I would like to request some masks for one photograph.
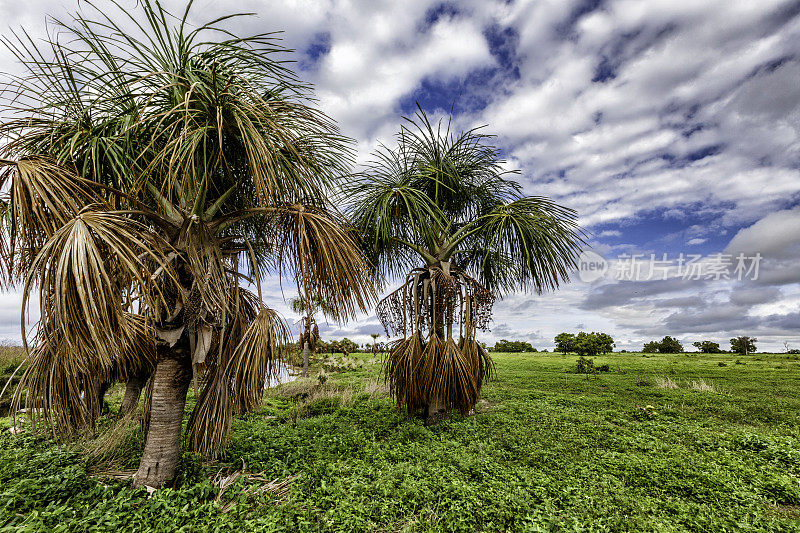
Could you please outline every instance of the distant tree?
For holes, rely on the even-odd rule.
[[[570,333],[563,332],[557,335],[554,339],[556,344],[555,351],[559,351],[566,354],[574,350],[575,335]]]
[[[684,349],[681,343],[676,339],[670,336],[665,336],[659,344],[659,353],[683,353]]]
[[[373,340],[372,351],[373,354],[376,354],[378,350],[377,344],[377,340],[380,336],[380,334],[376,333],[372,333],[374,334],[370,334],[370,336]]]
[[[497,341],[495,345],[491,350],[495,352],[514,353],[534,352],[538,351],[529,342],[521,341],[510,341],[503,339],[504,340]]]
[[[657,341],[651,341],[649,342],[644,344],[642,351],[644,353],[658,353],[660,350],[660,343]]]
[[[601,351],[603,346],[599,336],[595,333],[579,332],[575,338],[572,351],[581,356],[591,356],[598,355]]]
[[[720,348],[719,344],[711,341],[706,340],[701,342],[694,342],[693,346],[697,348],[699,352],[704,353],[721,353],[723,352]]]
[[[314,316],[321,311],[325,316],[333,318],[337,316],[336,310],[322,301],[318,296],[304,297],[306,296],[300,296],[290,301],[291,310],[302,316],[301,321],[303,325],[303,331],[301,334],[299,343],[303,358],[302,367],[302,376],[307,378],[310,355],[312,352],[316,352],[316,343],[319,339],[319,329]]]
[[[757,342],[757,338],[746,336],[741,336],[730,339],[731,347],[732,352],[744,355],[748,355],[754,353],[756,350],[755,342]]]
[[[354,352],[358,351],[359,345],[348,338],[344,338],[340,343],[340,347],[343,353],[347,355]]]
[[[604,354],[612,352],[615,346],[615,343],[613,339],[609,334],[603,333],[592,333],[597,336],[597,338],[600,344],[600,353]]]

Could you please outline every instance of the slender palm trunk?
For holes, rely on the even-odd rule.
[[[308,370],[309,362],[311,347],[310,343],[304,340],[303,347],[303,364],[302,377],[308,377]]]
[[[173,348],[159,347],[159,359],[154,374],[149,426],[145,446],[138,470],[134,479],[134,486],[149,486],[158,488],[175,477],[180,458],[180,438],[187,391],[191,380],[191,366],[188,348],[179,344]]]
[[[119,412],[120,416],[124,416],[135,411],[137,409],[141,393],[147,380],[149,377],[149,372],[145,371],[142,371],[132,376],[127,382],[125,391]]]

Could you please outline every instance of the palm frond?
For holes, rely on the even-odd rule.
[[[326,303],[335,314],[341,318],[354,317],[358,311],[366,311],[376,298],[374,278],[360,251],[352,233],[347,231],[346,221],[333,212],[319,207],[295,204],[281,209],[274,218],[274,226],[278,235],[276,252],[280,269],[292,274],[307,295]]]
[[[249,411],[260,405],[267,380],[273,378],[286,348],[291,341],[291,333],[283,319],[273,310],[263,307],[252,320],[235,349],[227,353],[216,367],[201,395],[189,423],[188,443],[192,449],[213,457],[221,453],[230,428],[233,413]],[[242,323],[247,320],[248,310],[244,310],[241,319]]]
[[[33,425],[34,430],[48,430],[55,436],[68,436],[94,423],[102,407],[97,401],[98,396],[94,392],[100,385],[101,377],[95,372],[93,362],[84,354],[73,352],[62,336],[55,333],[42,331],[29,354],[28,366],[21,378],[12,400],[11,411],[15,418],[23,409]]]
[[[472,222],[464,229],[475,232],[473,236],[460,243],[458,247],[467,253],[463,255],[474,261],[470,266],[480,273],[481,280],[489,289],[500,293],[530,287],[538,293],[556,289],[562,281],[569,281],[569,274],[577,267],[577,258],[585,242],[577,221],[577,214],[572,210],[561,206],[546,198],[538,197],[524,197],[508,203],[496,206],[493,210]],[[506,268],[506,273],[497,271]]]
[[[86,181],[80,178],[72,171],[45,158],[31,157],[0,163],[4,167],[0,173],[0,190],[9,190],[9,196],[5,206],[5,215],[2,219],[2,233],[6,235],[8,249],[3,260],[3,277],[9,282],[18,281],[31,266],[36,255],[47,240],[80,212],[84,205],[101,201]]]
[[[47,331],[57,333],[69,348],[68,352],[85,354],[97,363],[97,368],[108,370],[114,361],[123,356],[121,352],[126,345],[141,346],[135,339],[138,333],[130,328],[144,327],[130,319],[125,297],[133,288],[141,303],[153,307],[160,296],[154,292],[147,273],[149,264],[161,264],[168,269],[162,245],[147,228],[117,213],[98,211],[84,211],[61,227],[42,247],[34,259],[24,287],[23,309],[34,285],[38,287],[42,327]]]

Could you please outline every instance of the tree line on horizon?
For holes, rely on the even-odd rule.
[[[572,353],[582,356],[589,356],[610,353],[614,351],[615,344],[614,340],[609,334],[594,332],[580,332],[576,334],[563,332],[554,337],[555,351],[565,354]],[[692,345],[696,348],[698,353],[738,353],[744,355],[748,355],[756,352],[756,338],[747,336],[739,336],[730,339],[730,350],[721,350],[719,343],[707,340],[694,342]],[[672,336],[666,336],[659,341],[649,341],[643,345],[642,353],[684,353],[684,348],[681,342]],[[497,352],[516,353],[539,352],[529,341],[511,341],[504,339],[495,344],[491,351]],[[787,345],[787,353],[800,353],[800,350],[790,350]],[[620,354],[628,351],[621,350]]]

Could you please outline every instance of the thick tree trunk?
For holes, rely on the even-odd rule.
[[[139,468],[134,478],[134,486],[148,486],[158,488],[175,477],[180,458],[180,442],[182,423],[187,391],[191,380],[191,366],[187,351],[179,348],[172,349],[159,347],[160,355],[154,374],[149,426],[144,449]]]
[[[303,362],[302,377],[308,377],[308,370],[310,354],[310,342],[304,342],[303,347]]]
[[[138,407],[140,396],[146,382],[149,377],[149,373],[145,371],[142,371],[132,376],[127,382],[125,391],[119,412],[120,416],[124,416],[135,411]]]

